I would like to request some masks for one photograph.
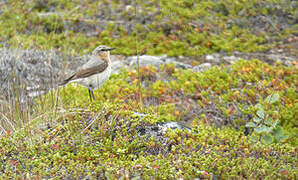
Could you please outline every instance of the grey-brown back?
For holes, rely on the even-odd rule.
[[[91,58],[88,62],[84,64],[80,67],[78,68],[76,72],[66,79],[62,81],[59,85],[64,85],[73,80],[82,78],[86,78],[95,74],[98,74],[104,71],[108,66],[108,62],[103,60],[98,57],[94,56],[91,56]]]

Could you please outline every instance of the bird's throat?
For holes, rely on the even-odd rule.
[[[108,52],[103,52],[99,54],[99,58],[103,59],[103,60],[109,64],[110,62],[110,53]]]

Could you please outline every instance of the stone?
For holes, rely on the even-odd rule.
[[[121,68],[125,68],[128,69],[128,66],[122,61],[124,60],[116,60],[118,61],[113,61],[111,64],[112,70],[112,74],[119,74],[121,72]]]
[[[165,63],[159,58],[160,57],[145,55],[141,55],[143,56],[139,56],[139,60],[140,66],[148,66],[152,65],[156,67],[158,67],[163,64]],[[129,64],[129,66],[131,66],[132,67],[137,65],[137,56],[133,56],[128,58],[127,59],[127,60]]]
[[[219,59],[220,55],[216,53],[211,55],[206,55],[205,60],[206,58],[206,61],[213,63],[220,63],[220,57]]]
[[[224,60],[229,63],[232,64],[233,64],[237,61],[241,59],[240,57],[230,56],[224,56],[223,59]]]
[[[163,122],[158,122],[157,125],[160,132],[160,133],[165,134],[168,129],[173,130],[178,129],[185,130],[183,129],[187,130],[189,130],[191,129],[187,127],[182,125],[183,124],[180,124],[176,122],[169,122],[161,123]]]
[[[213,66],[209,63],[204,63],[199,65],[198,65],[192,68],[193,71],[196,72],[203,72],[211,68]]]
[[[25,50],[16,49],[14,50],[6,49],[1,49],[0,52],[0,93],[9,98],[12,94],[8,91],[14,86],[24,88],[24,93],[28,93],[30,97],[34,97],[37,94],[31,92],[31,88],[37,85],[41,87],[37,91],[56,86],[58,78],[61,73],[62,69],[62,64],[63,58],[59,53],[52,51]],[[26,98],[25,94],[23,97]]]
[[[175,64],[175,65],[177,68],[188,69],[192,68],[192,66],[188,64],[183,63],[175,60],[175,58],[168,58],[164,60],[165,64],[167,64],[171,63]]]

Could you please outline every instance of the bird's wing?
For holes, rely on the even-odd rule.
[[[64,85],[70,81],[73,80],[81,78],[85,78],[90,76],[96,74],[103,72],[108,66],[108,63],[105,61],[97,57],[93,56],[92,56],[90,60],[79,68],[78,69],[76,73],[75,73],[71,76],[63,81],[60,85]]]
[[[99,57],[97,56],[90,56],[90,60],[84,64],[83,63],[82,67],[78,68],[78,70],[82,69],[86,69],[91,68],[97,66],[98,66],[105,63],[106,62]]]

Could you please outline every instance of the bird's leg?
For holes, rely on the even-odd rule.
[[[91,92],[93,93],[93,90],[92,92],[89,88],[88,90],[89,94],[89,98],[92,103],[92,99]]]
[[[94,93],[91,89],[91,93],[94,101],[95,101],[95,98]]]

